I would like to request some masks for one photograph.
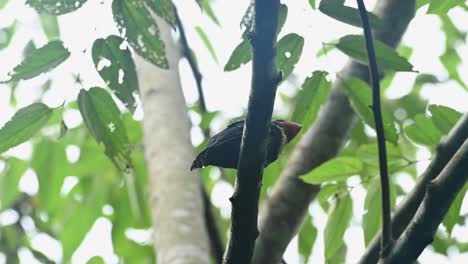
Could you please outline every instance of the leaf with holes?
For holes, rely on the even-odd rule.
[[[166,69],[169,67],[167,59],[165,55],[165,47],[164,43],[161,39],[159,29],[150,13],[145,6],[143,1],[133,0],[127,0],[125,1],[113,1],[112,8],[113,15],[116,22],[121,33],[126,33],[126,38],[136,53],[143,57],[155,65]]]
[[[374,44],[376,59],[380,70],[408,71],[414,71],[412,65],[404,58],[399,55],[391,48],[382,42],[374,39]],[[368,65],[368,57],[364,37],[360,35],[348,35],[339,39],[339,41],[336,45],[337,48],[344,53],[354,59],[364,64]]]
[[[462,115],[461,113],[451,108],[445,106],[439,105],[430,105],[428,108],[432,116],[431,118],[433,123],[443,134],[448,134],[449,132],[461,117]]]
[[[337,157],[326,162],[322,164],[308,173],[300,177],[304,182],[311,184],[318,184],[331,181],[344,181],[350,176],[358,174],[362,171],[363,167],[362,161],[356,158],[352,157]]]
[[[34,103],[17,111],[13,117],[0,129],[0,153],[1,153],[28,140],[40,130],[45,125],[52,115],[53,111],[54,110],[41,103]]]
[[[176,18],[175,9],[173,4],[171,0],[146,0],[147,5],[158,15],[161,17],[174,28],[176,28]]]
[[[298,61],[302,53],[303,48],[304,44],[304,38],[294,33],[292,33],[287,35],[280,39],[277,45],[277,58],[278,68],[282,71],[283,75],[283,80],[286,80],[289,75],[293,70],[295,65]]]
[[[326,260],[333,258],[338,251],[344,243],[344,234],[346,230],[350,223],[352,215],[353,209],[353,203],[349,195],[345,195],[344,197],[340,197],[336,199],[334,205],[331,209],[328,214],[328,219],[325,227],[324,234],[325,256]]]
[[[85,124],[92,135],[98,143],[103,143],[106,155],[113,161],[118,168],[122,170],[128,167],[131,163],[129,153],[128,144],[129,144],[125,126],[122,121],[119,109],[108,92],[101,88],[95,87],[88,91],[84,90],[81,90],[78,96],[78,105]]]
[[[62,41],[53,41],[40,48],[34,50],[24,59],[22,63],[15,67],[11,73],[8,74],[11,76],[10,81],[26,80],[37,76],[45,72],[49,71],[53,69],[63,62],[70,56],[70,52],[64,47]]]
[[[123,39],[117,36],[112,35],[104,39],[97,39],[94,43],[92,49],[92,55],[93,61],[97,70],[108,86],[125,105],[129,111],[133,113],[135,111],[136,105],[135,96],[139,89],[138,86],[138,80],[134,62],[133,61],[130,51],[127,47],[122,48]]]
[[[372,93],[371,89],[367,83],[359,79],[355,78],[350,78],[352,79],[347,80],[343,86],[343,87],[351,102],[352,106],[362,120],[368,125],[375,129],[374,116],[373,112],[371,108],[372,102]],[[382,106],[383,125],[385,134],[386,140],[392,143],[396,144],[398,139],[398,135],[396,129],[394,119],[390,112],[386,110],[384,106]]]
[[[87,0],[27,0],[26,3],[32,7],[37,10],[38,13],[43,13],[53,15],[60,15],[68,13],[76,10],[82,6]]]
[[[303,125],[305,130],[310,126],[317,116],[319,110],[321,106],[327,99],[330,93],[330,89],[331,83],[326,78],[328,74],[327,72],[319,71],[314,71],[310,77],[307,77],[297,95],[296,96],[296,102],[294,106],[294,110],[292,116],[292,121],[299,123]]]
[[[344,5],[345,0],[322,0],[319,5],[319,9],[322,13],[339,21],[344,23],[358,27],[362,27],[360,14],[358,9],[350,7]],[[370,24],[372,28],[377,29],[381,29],[384,24],[382,20],[371,12],[367,12],[368,14]]]

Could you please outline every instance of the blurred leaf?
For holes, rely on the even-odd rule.
[[[151,10],[161,17],[169,24],[174,28],[176,28],[176,18],[175,9],[171,0],[146,0],[146,4],[151,8]]]
[[[432,117],[432,121],[437,128],[444,134],[448,134],[449,132],[461,117],[463,115],[462,114],[455,110],[451,108],[445,106],[439,105],[429,105],[429,112],[431,113]]]
[[[447,229],[449,236],[453,236],[452,235],[453,228],[458,221],[458,220],[460,216],[460,212],[463,201],[468,189],[468,184],[465,184],[465,186],[457,195],[455,199],[451,205],[447,213],[444,218],[442,223]]]
[[[391,48],[382,42],[374,39],[374,44],[376,59],[380,70],[408,71],[414,71],[412,65],[404,58],[399,55]],[[365,40],[363,36],[359,35],[348,35],[339,39],[339,41],[336,45],[337,48],[344,53],[354,59],[364,64],[368,65],[368,60],[367,51],[365,45]]]
[[[464,43],[467,35],[467,33],[459,30],[452,21],[448,15],[448,14],[444,13],[439,16],[441,20],[442,24],[442,27],[441,25],[442,30],[445,34],[446,44],[446,48],[452,48],[456,46],[456,45],[460,43]]]
[[[358,27],[362,27],[361,23],[361,19],[359,13],[359,9],[350,7],[344,5],[345,0],[322,0],[319,5],[319,10],[326,15],[331,17],[341,22]],[[370,12],[368,12],[369,20],[371,27],[375,29],[379,29],[383,27],[383,21],[378,17]],[[313,6],[310,0],[309,3]],[[316,1],[312,1],[313,3]]]
[[[372,104],[372,91],[367,83],[359,79],[355,78],[351,78],[345,82],[345,84],[343,87],[351,102],[352,106],[357,113],[364,122],[368,125],[375,129],[374,116],[371,106]],[[382,110],[383,124],[386,140],[392,143],[397,144],[398,137],[393,117],[390,112],[386,110],[382,104]]]
[[[104,259],[100,256],[96,256],[92,257],[92,258],[88,260],[86,264],[105,264]]]
[[[60,15],[68,13],[76,10],[82,6],[87,0],[27,0],[26,3],[32,7],[37,10],[38,13],[44,13],[52,15]]]
[[[219,26],[220,24],[219,20],[215,14],[211,7],[211,0],[197,0],[202,10],[215,24]]]
[[[121,118],[120,112],[112,98],[103,88],[93,87],[89,91],[81,90],[78,96],[79,109],[83,118],[84,122],[91,133],[98,143],[103,143],[105,147],[105,153],[114,163],[120,170],[127,168],[131,162],[130,161],[128,146],[128,139],[126,130]]]
[[[335,197],[339,195],[339,192],[346,188],[346,185],[342,182],[335,184],[327,184],[323,186],[321,186],[319,194],[317,195],[317,199],[320,205],[324,211],[328,211],[329,207],[329,200],[332,198],[337,198]]]
[[[9,0],[0,0],[0,9],[3,9],[5,7]]]
[[[317,59],[318,58],[328,54],[331,50],[332,51],[336,49],[336,46],[334,44],[330,44],[324,43],[323,42],[322,47],[316,54]]]
[[[165,69],[169,67],[165,52],[165,47],[164,43],[161,39],[159,29],[154,20],[142,1],[136,0],[127,0],[125,1],[113,1],[112,8],[113,15],[119,30],[122,34],[125,32],[127,40],[134,50],[138,54],[155,65]]]
[[[430,5],[428,10],[427,13],[432,14],[445,14],[451,9],[465,2],[465,0],[443,0],[445,1],[437,0],[428,0],[430,1]]]
[[[248,41],[247,40],[243,40],[234,50],[224,68],[224,71],[232,71],[237,69],[244,64],[245,64],[251,61],[252,57],[252,50],[250,45]]]
[[[300,255],[304,258],[302,263],[308,263],[309,258],[312,252],[313,247],[318,234],[317,228],[312,224],[312,220],[310,216],[311,215],[307,215],[301,227],[299,234],[298,247]]]
[[[44,14],[39,15],[39,16],[42,27],[49,41],[56,40],[60,39],[60,29],[58,23],[57,17],[52,15]]]
[[[313,9],[315,10],[316,8],[316,0],[309,0],[309,2],[308,0],[309,4],[312,8]]]
[[[364,144],[360,146],[356,152],[356,157],[358,157],[361,161],[371,163],[378,162],[378,147],[377,143],[372,143],[374,144]],[[403,156],[400,149],[396,146],[395,145],[386,143],[386,149],[387,157],[388,161],[395,160],[403,158]]]
[[[338,251],[344,244],[344,234],[347,228],[350,223],[352,217],[353,207],[353,203],[349,195],[346,195],[337,199],[336,198],[336,202],[329,212],[327,221],[324,232],[325,258],[328,260],[335,256]]]
[[[142,142],[143,137],[143,133],[142,122],[133,119],[132,115],[128,113],[127,113],[123,115],[123,121],[126,128],[129,141],[129,144],[133,146],[138,147]]]
[[[47,72],[53,69],[59,65],[63,62],[70,56],[70,52],[64,47],[62,41],[53,41],[48,43],[44,46],[40,48],[33,50],[30,55],[25,58],[22,63],[17,66],[12,70],[14,71],[8,74],[12,77],[9,81],[25,80],[30,79],[39,75],[42,73]]]
[[[211,56],[216,63],[219,63],[216,53],[212,44],[210,40],[206,34],[201,27],[197,26],[196,25],[195,29],[199,36],[202,40],[205,46],[208,50]]]
[[[419,114],[414,117],[414,123],[405,127],[404,129],[405,133],[408,137],[408,138],[416,143],[430,147],[435,147],[439,142],[442,136],[442,135],[430,119],[422,114]]]
[[[105,39],[96,39],[92,48],[92,56],[95,67],[108,86],[123,103],[130,112],[134,113],[136,107],[136,103],[134,95],[138,93],[139,88],[137,75],[134,62],[132,58],[130,50],[126,47],[122,48],[123,39],[112,34]]]
[[[37,48],[34,43],[33,40],[30,40],[26,45],[23,50],[23,54],[22,52],[23,59],[24,59],[31,55],[33,51],[37,49]]]
[[[290,33],[279,40],[277,47],[277,58],[278,68],[282,71],[283,75],[282,76],[283,80],[286,80],[289,75],[293,70],[295,65],[299,60],[301,55],[304,44],[304,38],[294,33]]]
[[[443,55],[442,54],[439,58],[449,75],[449,77],[455,81],[461,86],[465,89],[468,90],[468,85],[464,83],[460,76],[458,72],[458,67],[462,62],[462,61],[457,51],[453,48],[448,48]]]
[[[34,103],[17,111],[13,117],[0,129],[0,153],[1,153],[28,140],[40,130],[45,125],[52,115],[53,111],[54,110],[41,103]]]
[[[321,106],[327,99],[330,93],[330,88],[331,84],[326,78],[328,73],[321,71],[314,71],[310,77],[307,77],[297,95],[292,116],[292,121],[299,123],[303,125],[305,131],[311,125],[316,118],[319,110]]]
[[[333,181],[341,181],[345,180],[350,176],[355,175],[360,173],[363,167],[361,160],[353,157],[337,157],[326,162],[314,169],[310,172],[300,177],[304,182],[311,184],[319,184],[324,182]]]
[[[9,208],[18,197],[20,193],[18,186],[19,182],[21,178],[28,168],[27,162],[17,158],[11,157],[5,160],[5,169],[0,174],[0,212],[7,208]]]
[[[17,21],[15,20],[10,26],[6,27],[0,29],[0,50],[1,50],[7,47],[10,43],[16,30]]]
[[[39,189],[38,196],[40,208],[50,213],[54,211],[57,207],[61,198],[61,190],[64,180],[67,175],[67,168],[68,162],[66,157],[65,146],[62,144],[44,138],[34,149],[33,155],[31,161],[31,165],[37,176],[39,184]]]
[[[240,24],[241,30],[243,27],[244,31],[242,37],[247,40],[249,32],[252,30],[252,26],[254,22],[255,11],[254,2],[252,1],[251,0],[241,20]]]
[[[348,250],[346,244],[343,243],[340,248],[336,251],[335,255],[328,259],[327,259],[326,263],[329,264],[341,264],[346,263],[346,255]]]

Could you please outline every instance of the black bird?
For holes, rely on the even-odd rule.
[[[242,135],[244,126],[244,120],[242,120],[231,124],[224,130],[210,138],[206,149],[200,152],[192,164],[190,170],[204,167],[210,165],[226,168],[232,168],[237,169]],[[277,159],[283,147],[293,139],[298,133],[302,127],[301,125],[295,123],[282,120],[276,120],[271,123],[269,138],[269,142],[266,160],[265,167]]]

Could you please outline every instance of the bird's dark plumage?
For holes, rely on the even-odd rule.
[[[237,168],[239,156],[241,141],[244,125],[244,120],[230,124],[226,129],[211,137],[206,148],[200,153],[192,163],[191,170],[204,167],[210,165],[226,168]],[[270,137],[265,165],[265,167],[277,159],[282,147],[294,138],[302,127],[296,123],[279,120],[275,120],[271,125],[269,139]]]

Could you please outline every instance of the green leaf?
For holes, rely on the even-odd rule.
[[[5,162],[6,167],[0,174],[0,211],[10,207],[20,194],[18,187],[19,182],[21,178],[28,168],[27,162],[13,157],[9,157]]]
[[[174,28],[176,28],[176,18],[175,9],[171,0],[146,0],[147,5],[159,16],[161,17]]]
[[[232,71],[237,69],[244,64],[245,64],[251,61],[252,57],[252,50],[250,45],[248,41],[247,40],[243,40],[234,50],[224,68],[224,71]]]
[[[307,215],[306,217],[299,233],[298,248],[303,261],[300,263],[308,263],[309,258],[312,252],[313,247],[317,237],[317,232],[318,234],[317,228],[312,224],[312,220],[310,215]]]
[[[453,228],[458,221],[458,220],[460,216],[460,212],[463,201],[468,189],[468,185],[465,185],[461,192],[458,193],[454,201],[451,205],[447,213],[444,218],[442,223],[447,229],[448,234],[451,236],[452,234]]]
[[[8,74],[12,77],[9,81],[27,80],[37,76],[42,73],[47,72],[53,69],[66,60],[70,56],[70,52],[64,48],[62,41],[53,41],[46,44],[46,45],[31,52],[31,54],[24,59],[22,63],[17,66],[12,70],[14,71]]]
[[[95,87],[88,90],[90,91],[81,90],[78,96],[78,101],[79,109],[83,118],[84,122],[91,133],[98,143],[103,143],[106,155],[111,159],[118,168],[122,170],[128,167],[131,162],[130,161],[128,145],[128,139],[125,127],[120,116],[120,112],[112,98],[104,89]]]
[[[52,115],[53,111],[54,110],[41,103],[35,103],[17,111],[13,117],[0,129],[0,153],[1,153],[28,140],[40,130],[45,125]]]
[[[7,47],[10,43],[16,30],[17,21],[14,21],[10,26],[3,28],[0,29],[0,37],[1,35],[0,42],[0,50],[1,50]]]
[[[49,41],[56,40],[60,38],[60,29],[58,23],[57,17],[52,15],[44,14],[42,14],[39,16],[42,27]]]
[[[92,57],[96,68],[101,76],[106,82],[109,87],[115,94],[125,105],[128,110],[133,113],[136,108],[135,94],[138,93],[139,88],[137,74],[130,50],[126,47],[122,48],[123,39],[117,36],[112,35],[104,39],[97,39],[94,43],[92,49]]]
[[[359,147],[356,152],[356,156],[361,160],[364,162],[371,163],[378,162],[378,144],[374,143],[375,144],[364,144],[360,146]],[[396,146],[395,145],[386,143],[386,149],[387,157],[388,161],[401,159],[403,156],[400,149]]]
[[[0,9],[3,9],[5,7],[9,0],[0,0]]]
[[[277,60],[278,66],[282,73],[283,80],[286,80],[289,75],[293,70],[295,65],[298,61],[301,55],[304,44],[304,38],[294,33],[290,33],[278,41],[277,48]]]
[[[164,43],[160,38],[158,25],[155,22],[150,13],[146,8],[143,1],[135,0],[127,0],[123,1],[113,1],[112,8],[113,15],[119,30],[122,34],[125,32],[127,40],[134,50],[141,56],[155,65],[166,69],[169,67],[167,59],[165,55],[165,47]]]
[[[328,73],[321,71],[314,71],[310,77],[307,77],[298,93],[296,97],[294,108],[292,116],[292,121],[299,123],[303,125],[305,131],[313,123],[317,116],[319,110],[321,106],[327,99],[330,93],[330,89],[331,83],[326,78]]]
[[[67,175],[67,166],[68,162],[66,157],[65,146],[59,143],[44,138],[34,149],[31,164],[38,178],[39,186],[38,198],[41,209],[51,213],[57,208],[61,199],[61,190],[64,180]]]
[[[359,79],[355,78],[350,78],[352,79],[347,80],[343,86],[344,90],[348,96],[351,102],[352,106],[356,112],[365,123],[375,129],[374,116],[373,112],[371,108],[372,102],[372,91],[367,83]],[[398,137],[393,117],[390,112],[386,110],[384,106],[382,106],[383,125],[386,139],[388,141],[395,144],[397,143]]]
[[[216,63],[219,63],[216,53],[212,44],[208,37],[201,27],[197,26],[196,25],[195,29],[199,36],[202,40],[205,46],[208,50],[211,56]]]
[[[445,1],[437,0],[428,0],[430,1],[430,5],[428,10],[427,13],[432,14],[447,14],[448,11],[453,8],[464,3],[466,1],[464,0],[443,0]]]
[[[300,177],[304,182],[311,184],[319,184],[324,182],[333,181],[341,181],[345,180],[350,176],[355,175],[360,173],[363,167],[363,163],[359,159],[352,157],[337,157],[326,162],[314,169],[310,172]]]
[[[331,17],[341,22],[358,27],[362,27],[361,22],[360,14],[358,9],[350,7],[344,5],[345,0],[322,0],[319,5],[319,10],[326,15]],[[378,17],[370,12],[368,12],[370,23],[372,28],[377,29],[381,29],[384,24],[382,20]]]
[[[316,0],[310,0],[308,1],[310,6],[311,6],[311,8],[315,10],[316,8]]]
[[[104,259],[100,256],[96,256],[92,257],[92,258],[88,260],[86,264],[105,264],[105,263]]]
[[[337,194],[338,196],[341,190],[347,190],[346,185],[342,182],[340,182],[336,184],[328,184],[321,186],[319,194],[317,195],[317,199],[320,205],[324,211],[328,211],[329,207],[329,203],[331,199],[336,198]]]
[[[442,136],[442,135],[432,121],[427,117],[421,114],[419,114],[414,117],[414,123],[409,125],[404,128],[405,133],[408,137],[408,138],[416,143],[427,146],[431,147],[435,147],[439,142]]]
[[[468,85],[464,83],[460,76],[458,72],[458,67],[462,62],[462,61],[457,51],[453,48],[447,48],[447,49],[444,54],[439,57],[440,60],[443,65],[448,73],[449,77],[455,81],[462,87],[467,90],[468,90]]]
[[[87,0],[27,0],[26,3],[32,7],[37,10],[38,13],[43,13],[53,15],[60,15],[68,13],[76,10],[82,6]]]
[[[456,46],[457,44],[464,43],[467,35],[467,33],[465,32],[460,31],[452,21],[450,17],[445,13],[440,15],[439,16],[442,23],[442,27],[441,25],[442,30],[445,34],[446,42],[446,48],[452,48]]]
[[[335,255],[344,243],[343,237],[346,230],[351,221],[353,209],[353,204],[351,199],[349,195],[336,199],[336,202],[329,212],[327,221],[324,232],[325,258],[328,260],[335,256]]]
[[[449,132],[461,117],[463,115],[462,114],[455,110],[451,108],[445,106],[439,105],[430,105],[428,108],[432,116],[432,121],[437,128],[444,134],[448,134]]]
[[[400,56],[391,48],[382,42],[374,39],[374,45],[377,63],[379,67],[379,70],[409,71],[414,71],[412,65],[404,58]],[[339,39],[339,41],[336,45],[337,48],[344,53],[354,59],[364,64],[368,65],[368,59],[367,52],[365,44],[365,40],[363,36],[359,35],[348,35]]]
[[[219,20],[213,11],[211,7],[211,1],[209,0],[197,0],[197,2],[202,10],[215,24],[219,26],[220,24]]]

